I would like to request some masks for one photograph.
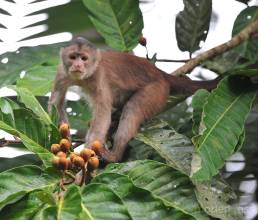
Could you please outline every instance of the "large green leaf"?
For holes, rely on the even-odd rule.
[[[193,148],[191,141],[187,137],[176,132],[174,129],[170,128],[166,122],[162,122],[153,121],[145,125],[140,133],[136,137],[136,139],[154,148],[159,155],[166,160],[169,165],[178,170],[188,175],[190,174],[191,166],[190,168],[191,163]]]
[[[158,216],[160,220],[161,219],[185,219],[185,220],[189,219],[193,219],[191,216],[187,215],[182,212],[167,206],[159,199],[154,197],[150,192],[144,189],[135,186],[132,182],[127,176],[119,174],[113,173],[105,173],[107,174],[102,174],[96,177],[94,181],[101,183],[111,188],[121,199],[124,205],[127,209],[132,219],[147,220],[155,219],[156,220]]]
[[[35,191],[54,187],[58,181],[57,176],[51,176],[43,172],[39,167],[35,166],[23,166],[8,170],[0,173],[0,210],[5,206],[18,200],[28,193]]]
[[[165,164],[154,161],[147,161],[136,161],[127,163],[119,164],[114,164],[110,165],[104,172],[104,173],[98,176],[94,180],[94,182],[99,181],[108,181],[110,173],[117,173],[127,175],[136,186],[147,190],[155,196],[165,202],[165,204],[190,215],[200,220],[203,219],[209,219],[207,215],[203,212],[197,201],[194,190],[195,187],[192,184],[189,178],[185,175],[177,171]]]
[[[79,189],[75,186],[72,186],[68,188],[63,197],[60,198],[57,205],[57,219],[60,220],[76,220],[78,219],[78,215],[83,211],[81,204],[82,200]]]
[[[44,205],[41,201],[36,195],[36,193],[33,193],[33,192],[25,196],[20,200],[13,204],[8,205],[5,207],[3,209],[0,213],[2,219],[15,220],[26,219],[30,219],[38,212],[44,207]]]
[[[18,78],[19,80],[21,71],[26,71],[30,69],[34,66],[39,66],[45,68],[47,64],[57,65],[59,58],[58,52],[60,48],[63,44],[53,44],[55,45],[42,46],[22,48],[19,49],[19,53],[10,52],[0,55],[0,61],[4,58],[8,58],[8,64],[0,64],[0,86],[10,85],[15,83]]]
[[[250,23],[258,19],[258,6],[253,6],[245,9],[238,15],[234,23],[233,31],[232,32],[232,36],[236,35],[238,33]],[[256,37],[257,38],[252,38],[247,41],[243,42],[241,45],[234,49],[234,50],[239,52],[242,56],[252,61],[256,61],[258,57],[258,52],[257,54],[258,48],[258,38]]]
[[[142,32],[143,26],[143,21],[142,14],[140,10],[138,0],[124,0],[122,4],[120,0],[82,0],[88,10],[89,16],[91,20],[95,26],[98,32],[104,37],[107,44],[115,49],[123,51],[130,51],[138,44],[138,40]]]
[[[223,220],[240,220],[244,219],[243,217],[243,213],[241,213],[238,206],[236,205],[230,205],[228,202],[233,199],[236,199],[231,195],[235,195],[231,191],[231,190],[227,185],[220,181],[214,178],[214,181],[208,182],[201,182],[195,183],[196,189],[196,195],[199,202],[199,203],[208,214],[216,218]]]
[[[200,48],[200,42],[205,40],[208,33],[211,15],[212,9],[212,0],[184,0],[184,10],[180,12],[176,17],[176,36],[179,49],[183,51],[188,51],[192,53]]]
[[[26,147],[28,149],[38,155],[43,162],[45,166],[51,166],[51,161],[52,155],[45,147],[49,146],[50,144],[49,134],[49,130],[48,126],[43,123],[30,111],[26,109],[21,108],[19,109],[9,109],[9,113],[5,114],[1,109],[0,114],[0,128],[8,133],[20,138],[23,143]],[[8,103],[6,99],[1,98],[0,101],[3,110],[3,103]]]
[[[244,129],[244,123],[249,112],[256,94],[256,91],[245,92],[241,91],[237,92],[233,92],[229,85],[229,81],[226,77],[219,85],[217,89],[214,90],[208,98],[203,111],[204,116],[202,122],[205,128],[206,128],[202,135],[195,140],[196,149],[193,157],[191,175],[193,179],[201,181],[210,179],[210,178],[218,173],[220,168],[224,165],[225,161],[233,152]]]
[[[107,220],[111,219],[116,220],[123,220],[132,219],[129,214],[127,209],[122,201],[114,191],[105,185],[103,184],[90,184],[83,188],[81,192],[82,198],[82,207],[85,212],[88,213],[89,219],[103,220]]]
[[[24,154],[26,155],[16,156],[18,157],[8,158],[0,157],[0,162],[1,160],[0,167],[0,172],[2,172],[6,170],[20,166],[29,165],[36,165],[38,166],[42,164],[41,160],[34,154]]]
[[[164,162],[165,160],[161,157],[159,155],[152,147],[138,140],[134,139],[128,143],[128,145],[127,152],[123,159],[125,162],[138,160],[142,160],[149,159],[157,161]]]
[[[46,206],[39,210],[39,211],[36,215],[31,218],[33,220],[57,220],[56,217],[57,207],[55,206]]]
[[[52,65],[46,66],[37,65],[30,68],[28,69],[24,77],[23,78],[18,80],[17,82],[17,86],[20,87],[28,89],[33,95],[40,96],[46,95],[47,93],[51,91],[54,80],[56,73],[56,69],[57,69],[56,65]]]
[[[235,69],[240,58],[241,57],[239,53],[233,50],[231,50],[229,51],[224,53],[213,58],[214,59],[204,61],[202,64],[205,68],[212,70],[214,72],[221,74],[223,74],[231,70]]]
[[[196,136],[197,135],[202,132],[204,128],[202,128],[202,123],[201,125],[202,117],[203,107],[206,102],[209,95],[210,94],[207,90],[201,89],[202,90],[198,90],[194,95],[193,100],[192,98],[193,116],[193,132]]]
[[[9,87],[13,88],[16,91],[19,97],[21,102],[24,103],[27,108],[32,110],[44,123],[48,125],[52,124],[51,120],[49,116],[44,110],[40,104],[34,96],[28,89],[24,88],[17,87],[11,86]]]

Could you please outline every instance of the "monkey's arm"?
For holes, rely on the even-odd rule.
[[[90,124],[90,127],[87,133],[85,140],[86,146],[90,147],[90,144],[96,140],[99,140],[103,145],[105,142],[107,133],[110,126],[111,121],[112,105],[112,98],[108,90],[105,90],[105,94],[102,89],[101,91],[97,92],[97,94],[93,95],[92,100],[92,108],[93,118]]]
[[[48,112],[50,113],[52,110],[52,106],[55,105],[57,109],[60,119],[60,123],[68,123],[68,119],[64,108],[65,95],[67,91],[68,87],[66,82],[67,80],[64,76],[64,75],[59,69],[58,72],[56,76],[51,94],[51,95],[48,102]]]

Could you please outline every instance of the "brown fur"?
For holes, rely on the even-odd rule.
[[[49,106],[56,104],[62,121],[67,121],[63,108],[64,102],[64,97],[68,87],[73,85],[77,85],[82,87],[88,95],[93,109],[93,119],[89,130],[86,137],[86,146],[90,146],[93,141],[98,140],[105,144],[107,133],[111,123],[111,117],[112,107],[123,107],[117,130],[114,137],[113,149],[110,151],[103,149],[101,156],[107,161],[117,162],[121,160],[127,144],[129,140],[135,136],[142,122],[151,117],[162,110],[166,104],[170,92],[186,94],[191,94],[200,88],[212,89],[217,83],[217,81],[204,81],[206,82],[193,81],[186,77],[171,76],[160,70],[145,59],[126,53],[106,51],[102,51],[86,45],[79,47],[76,43],[71,45],[61,51],[61,60],[54,86],[49,102]],[[78,54],[83,54],[89,57],[88,61],[82,62],[79,55],[78,61],[69,60],[69,54],[74,51]],[[78,68],[83,71],[75,77],[69,71],[70,68],[77,69],[72,65],[76,62]]]

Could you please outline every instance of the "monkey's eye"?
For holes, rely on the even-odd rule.
[[[80,58],[84,61],[85,61],[89,58],[87,56],[83,56]]]
[[[69,57],[71,60],[75,60],[76,58],[76,56],[74,55],[69,55]]]

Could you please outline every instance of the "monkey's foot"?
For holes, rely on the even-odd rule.
[[[102,148],[100,152],[99,153],[99,154],[101,158],[102,159],[106,162],[111,163],[119,162],[121,159],[119,156],[114,153],[104,148]]]

